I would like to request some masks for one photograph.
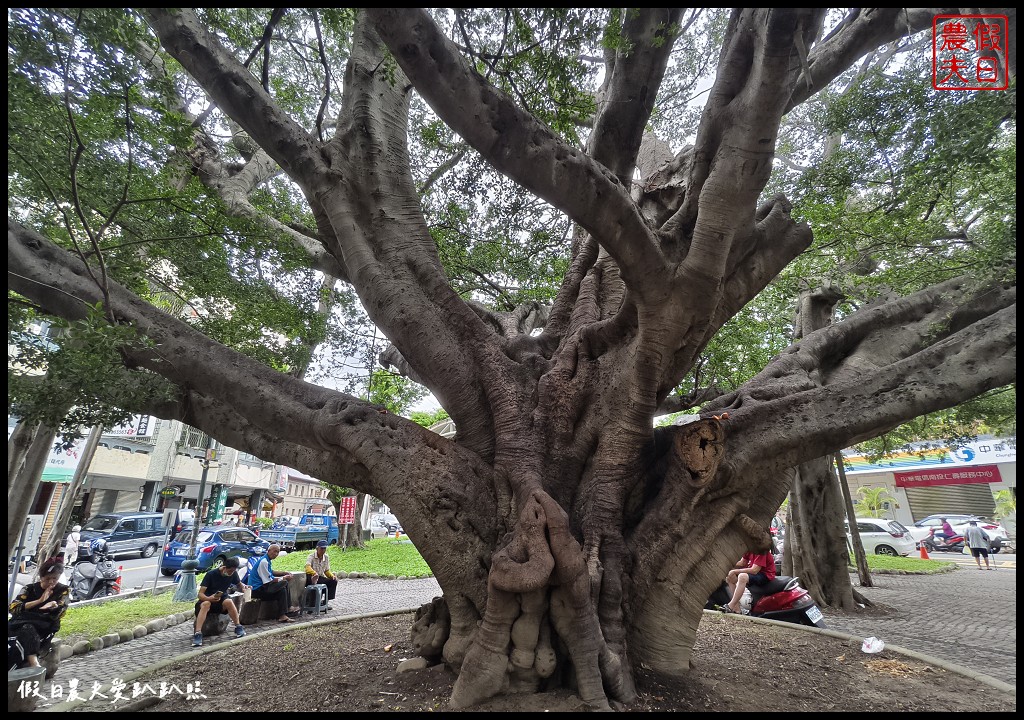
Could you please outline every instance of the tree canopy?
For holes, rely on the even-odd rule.
[[[412,631],[419,654],[459,669],[452,704],[463,708],[496,693],[571,684],[593,708],[629,705],[638,665],[676,674],[686,669],[704,600],[744,550],[768,545],[767,523],[791,487],[791,468],[1009,385],[1015,380],[1015,91],[948,93],[931,89],[923,39],[939,9],[359,9],[9,10],[9,329],[41,316],[96,328],[56,351],[93,349],[94,381],[69,392],[192,424],[234,447],[386,501],[431,566],[445,596],[421,610]],[[395,414],[423,391],[366,363],[379,353],[379,363],[432,391],[458,430],[449,440]],[[700,411],[695,423],[654,428],[654,416],[690,407]],[[366,385],[332,374],[332,360],[365,367]]]

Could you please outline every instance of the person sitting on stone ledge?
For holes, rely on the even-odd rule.
[[[327,589],[327,601],[334,600],[336,594],[337,580],[330,568],[330,560],[327,552],[328,540],[320,540],[315,550],[310,554],[305,567],[307,587],[312,585],[321,584],[325,585]]]
[[[277,544],[271,544],[267,550],[266,555],[258,560],[249,572],[248,581],[252,588],[252,597],[269,602],[275,603],[279,622],[293,622],[287,613],[299,611],[298,606],[290,606],[289,580],[293,577],[291,573],[273,570],[272,561],[281,553],[281,546]]]
[[[201,582],[198,593],[198,599],[195,605],[195,623],[192,647],[201,647],[203,643],[202,628],[209,614],[218,615],[227,614],[234,624],[236,637],[244,637],[247,633],[240,623],[238,609],[234,602],[226,597],[228,592],[233,585],[240,590],[244,588],[237,571],[240,562],[237,557],[227,557],[220,567],[208,571]]]
[[[69,587],[59,582],[65,569],[58,558],[50,558],[41,565],[38,581],[25,586],[9,605],[10,619],[8,625],[8,636],[16,638],[24,653],[23,665],[34,667],[40,666],[38,657],[41,651],[50,647],[52,639],[60,627],[60,622],[69,605]]]

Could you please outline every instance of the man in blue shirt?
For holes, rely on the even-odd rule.
[[[267,550],[266,556],[262,557],[254,564],[249,573],[248,581],[252,588],[252,597],[268,602],[276,603],[278,618],[279,622],[293,622],[287,613],[297,611],[299,607],[290,607],[289,581],[293,575],[283,571],[273,571],[272,562],[282,552],[279,544],[273,544]]]

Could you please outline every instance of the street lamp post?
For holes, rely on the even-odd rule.
[[[202,519],[201,515],[208,473],[211,462],[215,457],[213,446],[214,441],[212,436],[208,436],[205,456],[202,462],[202,471],[197,500],[197,509],[190,542],[189,559],[182,563],[182,576],[173,599],[177,601],[194,601],[198,596],[198,590],[195,576],[198,569],[197,539]]]
[[[189,557],[192,559],[197,559],[197,539],[201,521],[201,514],[205,496],[205,489],[207,481],[207,477],[211,462],[215,457],[215,450],[213,450],[214,439],[209,435],[208,438],[205,456],[202,462],[202,471],[197,500],[197,511],[190,541]]]

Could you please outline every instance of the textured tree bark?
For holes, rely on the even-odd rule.
[[[835,453],[833,457],[838,475],[847,517],[849,524],[854,556],[861,587],[869,587],[873,586],[864,548],[859,535],[859,530],[855,521],[856,515],[845,472],[844,464],[841,453]],[[867,598],[859,597],[855,590],[855,598],[860,602],[865,602]]]
[[[29,423],[19,422],[9,441],[8,498],[8,558],[12,555],[21,535],[29,509],[38,489],[46,463],[55,441],[57,430],[40,423]]]
[[[837,506],[805,465],[921,413],[949,406],[1015,379],[1015,285],[975,287],[961,278],[864,311],[804,336],[743,387],[709,401],[695,424],[654,430],[652,418],[716,332],[811,243],[810,229],[792,220],[790,202],[779,196],[757,206],[770,171],[779,122],[807,71],[807,53],[823,17],[820,9],[742,9],[734,12],[723,47],[721,66],[693,148],[649,178],[643,190],[628,186],[650,110],[647,94],[624,105],[645,82],[655,89],[671,49],[662,10],[636,11],[620,29],[637,52],[616,65],[645,77],[612,76],[603,91],[609,120],[596,122],[587,152],[573,148],[478,75],[424,12],[376,8],[360,12],[355,28],[336,136],[321,143],[285,112],[194,13],[153,8],[146,12],[163,46],[306,196],[316,220],[318,241],[414,375],[431,388],[459,428],[455,440],[445,439],[367,402],[278,373],[211,340],[110,281],[109,314],[153,341],[147,350],[126,351],[126,366],[160,374],[178,387],[177,398],[134,409],[189,422],[234,447],[388,501],[434,573],[445,595],[420,611],[412,632],[421,654],[460,670],[451,702],[464,708],[497,693],[570,685],[596,710],[629,705],[638,663],[669,673],[686,672],[703,604],[744,549],[767,547],[766,525],[792,485],[796,466],[809,488],[794,512],[835,513]],[[408,104],[413,88],[491,165],[567,214],[581,229],[576,254],[540,337],[457,295],[447,281],[419,201],[410,166]],[[9,217],[9,287],[57,316],[78,319],[101,298],[82,261]],[[835,36],[845,55],[871,47],[861,24],[850,24],[860,34]]]
[[[796,512],[792,514],[791,526],[797,526],[799,542],[795,544],[789,559],[792,574],[800,577],[805,587],[820,604],[852,611],[856,606],[848,570],[848,554],[846,537],[843,532],[845,512],[838,481],[833,472],[831,457],[825,456],[799,465],[792,494],[797,496]],[[799,301],[794,335],[797,340],[831,324],[834,310],[843,294],[827,283],[802,294]]]

